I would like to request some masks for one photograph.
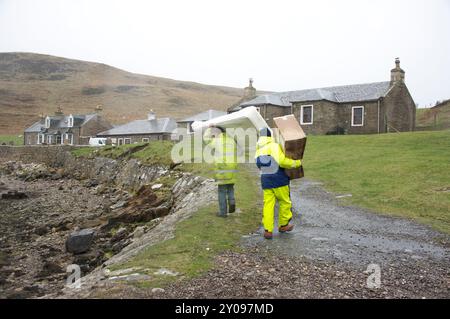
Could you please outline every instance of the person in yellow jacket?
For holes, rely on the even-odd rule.
[[[214,151],[215,179],[218,185],[218,190],[219,212],[217,215],[220,217],[227,217],[227,213],[234,213],[236,209],[234,190],[234,184],[236,183],[237,161],[237,146],[235,140],[226,134],[225,129],[215,126],[207,129],[205,133],[205,139],[208,144]]]
[[[291,159],[286,157],[281,147],[278,143],[274,142],[269,129],[265,128],[260,131],[260,136],[257,143],[257,147],[255,156],[256,164],[261,171],[261,184],[263,191],[264,202],[263,213],[263,218],[262,222],[265,230],[264,234],[264,238],[268,239],[272,239],[274,226],[274,210],[277,199],[279,203],[279,232],[288,232],[293,230],[294,225],[290,224],[292,217],[289,183],[291,182],[285,172],[285,168],[297,168],[301,166],[301,161]]]

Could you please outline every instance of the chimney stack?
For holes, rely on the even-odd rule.
[[[255,97],[256,97],[256,90],[253,86],[253,80],[251,77],[249,80],[249,86],[244,89],[244,98],[247,99],[251,99]]]
[[[57,109],[54,114],[56,116],[60,116],[64,115],[63,110],[62,112],[62,107],[60,106],[58,106]]]
[[[396,58],[395,62],[396,66],[395,68],[391,70],[391,85],[400,82],[404,82],[405,78],[405,71],[401,69],[400,64],[400,59],[398,58]]]
[[[155,112],[151,109],[149,113],[148,114],[148,121],[151,121],[156,120],[156,116]]]

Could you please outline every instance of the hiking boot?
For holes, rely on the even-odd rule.
[[[235,204],[230,204],[229,207],[229,212],[227,213],[231,214],[235,212],[236,211],[236,207]]]
[[[279,232],[282,233],[289,232],[293,230],[294,229],[294,225],[292,224],[288,224],[284,226],[280,226],[279,228]]]
[[[264,238],[267,239],[272,239],[273,237],[273,233],[268,231],[265,231],[264,234]]]

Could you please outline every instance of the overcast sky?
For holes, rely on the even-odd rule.
[[[389,80],[395,57],[400,57],[402,67],[406,72],[406,81],[416,102],[423,106],[450,97],[450,0],[311,0],[307,1],[221,0],[164,0],[158,1],[118,0],[65,0],[0,0],[0,52],[22,51],[41,53],[105,63],[133,72],[211,84],[241,87],[247,86],[249,76],[253,77],[255,88],[263,90],[281,91]]]

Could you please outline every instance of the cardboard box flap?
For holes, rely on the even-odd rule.
[[[282,136],[284,141],[296,140],[305,138],[306,135],[300,125],[293,114],[290,115],[283,116],[281,117],[277,117],[273,119]]]

